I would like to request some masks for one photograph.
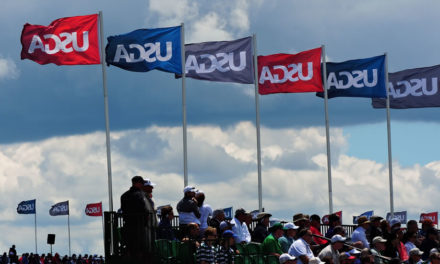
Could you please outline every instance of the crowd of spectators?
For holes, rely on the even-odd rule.
[[[12,245],[8,252],[8,253],[4,252],[0,259],[0,264],[104,264],[105,262],[103,256],[93,255],[83,254],[85,255],[78,255],[74,254],[70,257],[66,255],[62,257],[56,252],[53,256],[51,253],[45,254],[24,253],[18,256],[15,245]]]
[[[395,218],[388,221],[379,216],[373,216],[369,218],[362,216],[358,218],[356,227],[349,238],[341,224],[341,219],[335,214],[329,215],[329,227],[325,235],[321,233],[321,217],[315,214],[310,216],[300,213],[293,215],[292,222],[277,222],[270,224],[272,215],[266,212],[260,212],[254,217],[243,208],[237,209],[233,218],[227,220],[222,209],[213,210],[205,201],[205,193],[192,186],[186,186],[183,190],[183,198],[178,202],[176,207],[179,218],[179,228],[177,233],[171,223],[174,217],[173,207],[169,205],[161,208],[158,226],[149,230],[151,236],[158,239],[187,242],[191,244],[190,250],[195,253],[196,263],[207,264],[214,264],[233,263],[235,256],[242,254],[240,246],[252,243],[258,243],[264,255],[275,256],[282,263],[311,264],[373,264],[393,263],[417,264],[424,263],[440,264],[439,241],[439,235],[432,222],[428,221],[423,222],[420,230],[417,222],[411,219],[403,229],[399,220]],[[142,177],[136,176],[134,180],[139,180],[138,196],[145,195],[152,200],[152,188],[145,192],[145,186],[153,186],[150,180],[141,181]],[[124,221],[129,218],[126,211],[122,210]],[[147,248],[154,248],[153,244]],[[132,180],[134,187],[136,182]]]

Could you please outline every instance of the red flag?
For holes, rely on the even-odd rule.
[[[433,212],[429,213],[422,213],[420,216],[420,221],[418,222],[423,222],[425,220],[431,220],[433,224],[437,225],[438,223],[438,212]]]
[[[324,224],[328,225],[329,223],[329,216],[331,215],[324,215],[321,220],[323,224]],[[338,216],[340,219],[342,223],[342,211],[337,211],[339,212],[332,213]]]
[[[48,26],[25,24],[22,31],[21,40],[22,46],[21,59],[29,59],[41,64],[53,63],[59,65],[100,64],[100,58],[98,36],[98,14],[91,15],[61,18],[54,21]]]
[[[323,92],[323,89],[321,73],[321,48],[317,48],[292,55],[290,54],[276,54],[265,56],[258,56],[258,76],[259,94],[284,93],[313,92]]]
[[[88,203],[85,209],[85,214],[89,216],[102,216],[102,202],[99,203],[89,204]]]

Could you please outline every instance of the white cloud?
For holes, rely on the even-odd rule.
[[[18,78],[19,74],[19,71],[14,61],[8,58],[3,58],[0,54],[0,80],[5,79],[14,79]]]
[[[106,159],[104,133],[98,132],[88,134],[53,138],[41,141],[6,145],[0,145],[0,189],[3,198],[0,207],[0,233],[9,234],[8,230],[17,230],[13,234],[0,237],[0,247],[15,243],[22,251],[33,251],[33,217],[16,214],[15,209],[19,201],[37,198],[39,244],[43,246],[47,233],[57,233],[57,250],[63,254],[67,253],[67,229],[65,216],[50,217],[47,212],[53,203],[70,200],[71,210],[72,251],[79,253],[102,253],[102,241],[101,224],[99,219],[84,216],[83,210],[87,203],[103,201],[105,210],[108,206]],[[328,213],[328,193],[324,127],[314,127],[299,129],[276,129],[261,127],[263,165],[262,169],[263,191],[263,206],[276,217],[290,219],[297,212],[324,214]],[[252,210],[258,207],[255,126],[249,122],[243,122],[224,129],[216,126],[189,126],[188,133],[189,182],[204,190],[207,196],[207,202],[215,208],[234,206]],[[181,127],[152,127],[112,133],[112,156],[114,209],[119,208],[119,197],[130,186],[130,178],[137,174],[147,177],[157,184],[153,194],[157,205],[170,204],[174,206],[182,196],[183,180]],[[383,215],[389,210],[388,168],[385,164],[346,155],[347,142],[342,129],[332,129],[333,177],[333,197],[335,210],[344,210],[344,223],[349,223],[351,216],[372,209],[378,214]],[[438,188],[440,181],[440,161],[435,161],[423,166],[402,167],[394,162],[394,197],[396,210],[407,210],[414,215],[423,211],[437,210],[435,202],[440,198]]]

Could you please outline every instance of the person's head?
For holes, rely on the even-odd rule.
[[[241,223],[245,222],[246,218],[247,218],[247,214],[245,210],[246,209],[240,208],[235,211],[235,218],[239,220]]]
[[[418,225],[417,221],[413,220],[409,220],[407,223],[407,232],[417,232],[418,230]]]
[[[135,187],[139,189],[142,189],[144,184],[144,179],[140,176],[136,175],[138,176],[134,176],[131,180],[132,183],[132,187]]]
[[[339,226],[335,226],[333,230],[333,234],[336,235],[336,234],[340,235],[344,237],[346,236],[346,232],[344,228],[342,226],[338,225]]]
[[[377,227],[381,226],[380,225],[380,223],[383,218],[380,216],[374,215],[370,217],[370,223],[371,221],[370,225]]]
[[[184,197],[190,198],[195,197],[195,191],[196,191],[194,186],[186,186],[183,191],[184,193]]]
[[[438,237],[438,233],[437,229],[433,228],[429,228],[426,232],[426,238],[430,240],[436,240]]]
[[[174,217],[173,208],[169,205],[162,207],[161,210],[161,219],[167,219],[171,221]]]
[[[314,214],[310,216],[310,225],[318,229],[318,231],[321,225],[320,220],[321,222],[320,216],[315,214]]]
[[[225,219],[225,214],[223,210],[221,209],[217,209],[213,211],[213,218],[216,219],[221,222],[222,221]]]
[[[285,254],[281,254],[279,258],[279,263],[282,264],[296,264],[297,262],[297,261],[296,257],[292,256],[287,253],[283,253]]]
[[[386,247],[385,244],[387,241],[388,240],[384,239],[380,236],[377,236],[373,238],[372,243],[373,247],[380,252],[384,251]]]
[[[418,263],[421,259],[422,256],[424,252],[417,248],[413,248],[408,252],[410,259],[411,259],[413,263]]]
[[[205,195],[203,191],[202,190],[198,190],[195,195],[195,197],[198,203],[198,205],[200,208],[203,204],[205,199]]]
[[[374,263],[374,256],[371,254],[365,254],[360,257],[360,260],[361,264],[370,264]]]
[[[258,222],[258,223],[262,224],[267,227],[269,226],[271,214],[263,212],[262,212],[257,215],[256,219]]]
[[[199,235],[199,225],[196,223],[189,223],[187,226],[188,230],[188,234],[190,238],[197,238]]]
[[[390,227],[389,222],[385,219],[383,219],[382,221],[381,219],[380,226],[383,232],[385,232],[389,233],[391,228]]]
[[[367,229],[370,223],[370,222],[366,216],[360,216],[357,220],[357,224],[365,229]]]
[[[426,230],[425,231],[428,229],[433,227],[434,226],[432,221],[430,219],[426,219],[422,221],[422,225],[421,226],[422,230]]]
[[[304,240],[308,243],[310,244],[312,242],[312,238],[313,239],[311,230],[306,228],[303,228],[302,230],[301,228],[298,234],[298,237],[302,238]]]
[[[283,226],[281,223],[278,222],[276,223],[272,226],[270,228],[272,235],[277,239],[284,235]]]
[[[307,217],[303,214],[302,213],[298,213],[293,216],[293,223],[301,228],[307,227],[306,226],[309,221],[308,217]]]
[[[345,238],[340,235],[335,235],[331,238],[331,242],[330,240],[332,246],[335,250],[339,250],[343,248],[344,244],[344,243],[346,240],[346,238]]]
[[[407,242],[408,242],[408,241],[413,243],[414,245],[417,239],[417,232],[411,231],[407,231],[404,235],[404,241]]]
[[[207,227],[204,232],[204,237],[207,244],[211,245],[217,238],[217,232],[216,228],[212,227]]]
[[[226,230],[232,230],[232,226],[236,224],[226,221],[222,221],[219,226],[220,231],[222,231],[222,232]]]
[[[429,258],[430,262],[433,264],[440,264],[440,253],[438,252],[432,252],[434,253],[430,253]]]
[[[143,187],[143,191],[146,193],[151,195],[153,191],[154,187],[156,184],[150,181],[152,180],[148,179],[145,179],[144,182]]]
[[[234,244],[235,239],[237,236],[230,230],[225,230],[222,235],[223,240],[223,246],[229,247],[230,246]]]
[[[339,256],[339,260],[341,264],[350,264],[354,263],[355,257],[350,255],[348,252],[341,252]]]
[[[331,214],[329,217],[329,226],[332,227],[338,226],[341,225],[340,217],[339,216],[335,214]]]
[[[401,226],[401,222],[399,218],[392,218],[390,221],[390,226],[391,230],[395,229],[396,228],[400,228]]]
[[[290,222],[288,223],[286,223],[283,228],[285,232],[286,237],[294,238],[296,236],[297,232],[297,231],[299,227]]]

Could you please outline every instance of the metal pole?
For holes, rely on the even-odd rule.
[[[388,80],[388,60],[387,53],[385,53],[385,85],[387,93],[386,105],[387,119],[387,127],[388,149],[388,163],[389,171],[390,203],[390,210],[391,218],[395,217],[394,216],[394,212],[393,191],[393,186],[392,165],[392,159],[391,140],[391,136],[390,115],[390,101],[389,97]]]
[[[35,230],[35,253],[38,254],[37,245],[37,229],[36,214],[36,201],[35,203],[35,212],[34,216]]]
[[[111,155],[110,146],[110,131],[109,120],[108,101],[107,78],[105,63],[104,39],[103,26],[103,16],[102,11],[99,11],[100,27],[101,49],[101,59],[102,71],[103,85],[104,99],[105,115],[106,137],[107,162],[108,178],[108,184],[109,206],[109,211],[113,211],[112,183]]]
[[[71,257],[71,245],[70,230],[70,212],[68,215],[68,230],[69,246],[69,257]]]
[[[258,198],[259,212],[262,212],[262,183],[261,162],[261,155],[260,132],[260,112],[259,105],[258,82],[258,69],[257,65],[258,63],[257,58],[256,35],[257,34],[253,34],[253,51],[254,73],[254,80],[255,96],[256,118],[256,126],[257,148],[257,156],[258,178]]]
[[[188,178],[187,157],[187,128],[186,107],[186,97],[185,78],[186,74],[185,69],[185,54],[184,33],[184,23],[181,23],[181,50],[182,72],[182,104],[183,126],[183,140],[184,172],[184,186],[188,186]]]
[[[332,188],[331,165],[331,160],[330,141],[329,128],[328,107],[328,102],[327,81],[327,73],[326,64],[325,49],[325,45],[322,45],[322,52],[323,78],[324,98],[325,114],[326,136],[327,161],[328,175],[328,180],[329,202],[329,214],[333,213],[333,209]]]

